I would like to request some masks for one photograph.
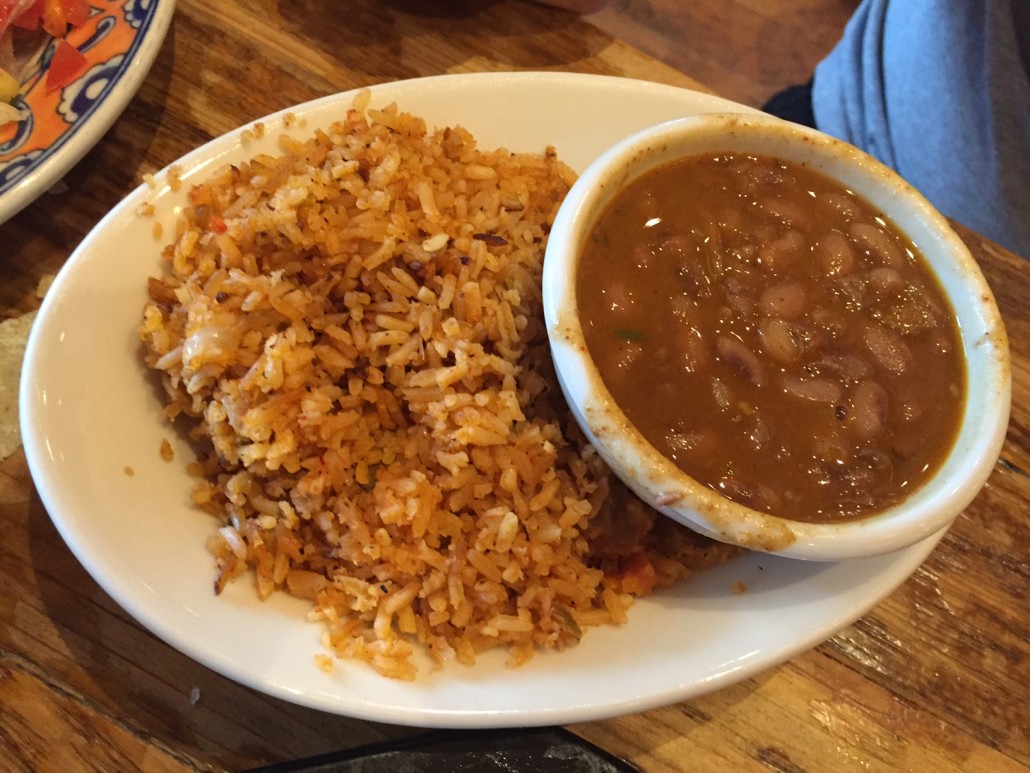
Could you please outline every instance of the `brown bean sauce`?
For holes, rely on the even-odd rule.
[[[610,392],[626,415],[654,447],[695,479],[752,508],[801,521],[830,522],[859,518],[901,501],[935,471],[954,441],[965,394],[965,366],[953,312],[914,246],[872,206],[830,179],[799,164],[761,156],[722,153],[675,161],[632,182],[598,219],[580,262],[576,293],[587,346]]]

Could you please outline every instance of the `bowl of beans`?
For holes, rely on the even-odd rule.
[[[975,261],[943,216],[894,172],[856,148],[812,130],[763,115],[713,114],[677,119],[630,136],[590,163],[563,202],[549,238],[543,273],[544,310],[552,354],[560,383],[577,422],[610,467],[646,504],[706,535],[749,548],[815,561],[855,558],[895,551],[946,529],[983,486],[998,457],[1008,422],[1011,382],[1007,337],[994,299]]]

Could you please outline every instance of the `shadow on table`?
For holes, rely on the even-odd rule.
[[[254,770],[249,773],[398,773],[402,771],[416,771],[420,773],[452,773],[459,770],[469,773],[635,773],[638,769],[624,760],[610,754],[563,728],[546,727],[535,729],[453,731],[436,731],[397,741],[278,764]]]
[[[344,718],[287,703],[230,681],[168,646],[140,626],[99,587],[66,546],[35,494],[28,511],[29,559],[43,604],[44,628],[34,634],[43,643],[32,651],[20,653],[49,675],[49,680],[67,699],[81,702],[83,710],[107,715],[143,741],[185,757],[220,767],[239,769],[405,737],[420,731]]]
[[[474,59],[482,66],[500,65],[493,69],[555,69],[557,56],[564,63],[578,62],[596,55],[609,41],[591,25],[574,14],[526,2],[506,2],[502,0],[457,0],[451,3],[434,0],[385,0],[374,2],[363,0],[279,0],[278,11],[293,26],[298,37],[342,60],[349,69],[367,74],[372,82],[401,79],[455,70]],[[583,25],[582,42],[571,42],[566,38],[558,39],[558,33],[572,25]],[[422,37],[432,37],[432,47],[421,48],[414,44]],[[377,29],[376,37],[369,34],[368,29]]]

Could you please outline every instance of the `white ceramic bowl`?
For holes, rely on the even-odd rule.
[[[585,170],[563,203],[550,235],[543,275],[544,307],[554,362],[563,391],[581,427],[616,474],[644,500],[663,513],[710,537],[751,548],[803,559],[834,560],[876,555],[898,550],[948,527],[983,486],[998,456],[1007,426],[1011,395],[1010,359],[1003,324],[991,293],[975,261],[944,218],[909,184],[876,160],[849,145],[812,130],[767,116],[708,114],[671,121],[636,133],[610,148]],[[601,212],[624,185],[654,168],[681,157],[705,152],[755,152],[805,164],[839,182],[884,212],[922,252],[956,312],[967,369],[967,397],[956,442],[936,474],[899,504],[857,521],[816,524],[767,515],[734,502],[692,479],[662,455],[631,425],[606,388],[587,350],[578,314],[575,279],[584,241]]]

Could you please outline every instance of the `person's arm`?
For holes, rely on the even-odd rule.
[[[601,10],[610,4],[612,0],[535,0],[540,3],[569,10],[581,14],[590,14]]]

